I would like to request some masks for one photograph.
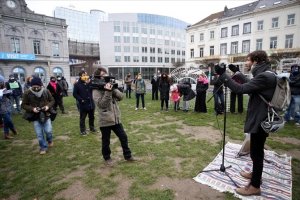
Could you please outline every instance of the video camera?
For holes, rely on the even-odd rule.
[[[91,85],[93,89],[104,90],[105,90],[104,88],[107,83],[111,83],[112,87],[112,89],[118,89],[118,83],[116,83],[115,78],[116,77],[109,76],[104,76],[100,78],[95,78],[94,76],[91,80]]]

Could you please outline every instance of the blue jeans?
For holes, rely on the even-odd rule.
[[[20,101],[20,96],[13,96],[13,94],[10,98],[13,113],[15,113],[14,103],[16,103],[16,110],[17,112],[21,112]]]
[[[219,91],[215,93],[215,90],[214,93],[214,104],[215,112],[219,114],[221,114],[218,112],[224,112],[225,107],[224,102],[224,93],[222,90],[221,92]]]
[[[40,146],[40,150],[47,150],[48,146],[47,142],[50,143],[52,142],[52,126],[51,121],[49,118],[44,124],[39,122],[39,121],[33,121],[34,127],[38,141]],[[46,139],[45,141],[44,134],[46,135]]]
[[[299,124],[300,120],[300,95],[291,95],[291,99],[290,104],[287,110],[286,109],[285,117],[284,117],[286,121],[290,121],[290,118],[293,117],[295,122],[297,123],[298,122]]]
[[[12,113],[8,112],[4,114],[1,114],[0,117],[3,118],[4,130],[4,135],[8,135],[9,134],[9,130],[15,130],[15,128],[11,118],[11,114]]]
[[[143,109],[145,106],[144,94],[145,93],[141,94],[136,93],[136,108],[139,108],[139,100],[141,96],[142,104]]]

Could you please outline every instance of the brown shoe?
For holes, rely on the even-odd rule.
[[[240,188],[235,189],[236,193],[237,193],[244,196],[259,195],[261,194],[261,190],[262,189],[258,188],[253,187],[255,186],[250,185]]]
[[[4,135],[4,139],[13,139],[15,137],[13,137],[8,134],[6,135]]]
[[[48,142],[48,147],[53,147],[54,145],[53,140],[52,142]]]
[[[251,179],[252,177],[252,172],[249,173],[244,171],[241,171],[240,174],[241,176],[247,179]]]

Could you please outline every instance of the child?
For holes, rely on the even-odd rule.
[[[177,87],[176,85],[172,85],[170,91],[171,91],[170,95],[171,99],[174,103],[174,110],[176,113],[179,109],[180,97],[181,97]]]

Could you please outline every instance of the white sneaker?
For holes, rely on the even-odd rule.
[[[300,123],[299,124],[298,122],[294,124],[298,127],[300,127]]]
[[[138,110],[138,108],[135,108],[135,110]]]
[[[146,110],[147,110],[145,106],[143,109]]]

